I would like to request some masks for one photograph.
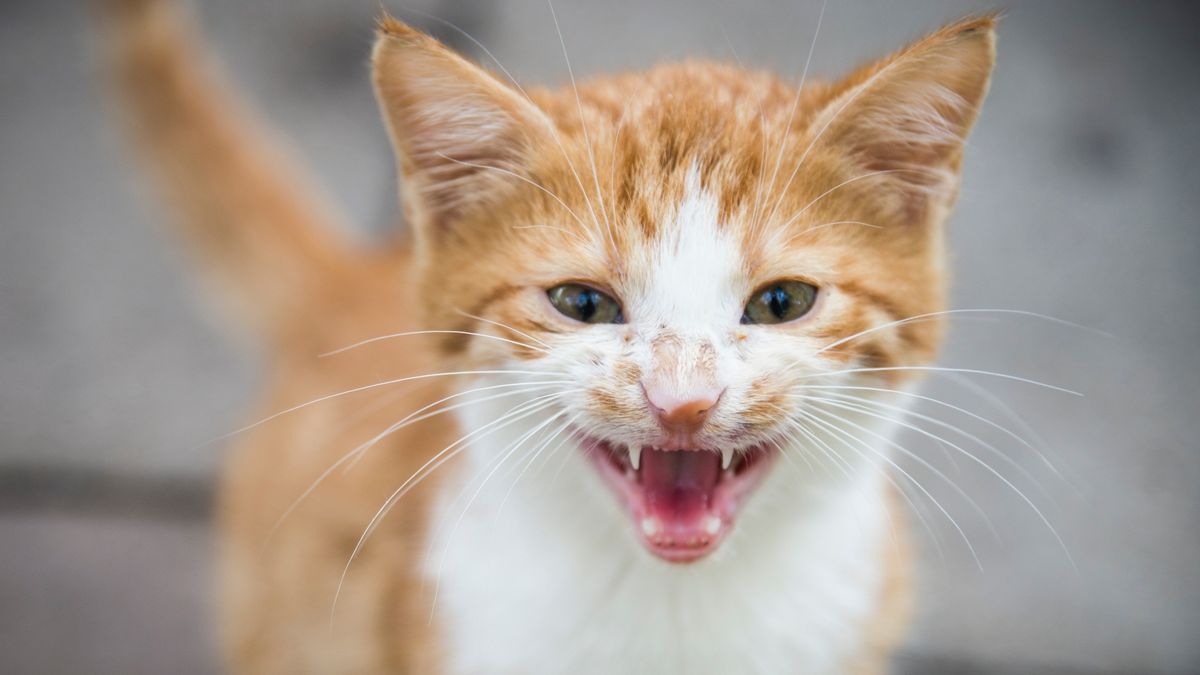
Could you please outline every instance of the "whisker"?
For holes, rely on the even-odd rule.
[[[853,467],[835,452],[832,448],[813,432],[806,427],[798,420],[792,417],[789,412],[780,406],[773,404],[768,404],[783,413],[783,420],[790,426],[815,444],[822,453],[835,467],[839,469],[848,482],[852,482],[852,475]]]
[[[756,102],[759,113],[759,131],[761,143],[760,151],[762,159],[759,163],[758,174],[756,178],[754,201],[751,210],[751,232],[757,238],[761,232],[757,220],[760,213],[764,190],[764,182],[768,151],[768,136],[765,112],[761,100]],[[745,65],[731,41],[725,28],[722,24],[720,28],[724,41],[732,56],[741,68],[746,69]],[[803,88],[803,80],[800,87]]]
[[[884,367],[869,367],[845,369],[820,373],[813,373],[795,378],[801,380],[816,377],[825,377],[859,373],[916,371],[942,373],[959,373],[981,375],[1016,381],[1076,396],[1083,397],[1082,393],[1055,385],[1014,375],[978,369],[932,366],[888,366]]]
[[[360,459],[365,452],[387,436],[405,427],[460,408],[514,395],[523,394],[557,384],[572,384],[567,380],[533,383],[509,383],[482,387],[450,395],[416,410],[372,438],[346,453],[320,474],[289,506],[271,527],[262,544],[263,549],[267,546],[279,529],[295,510],[331,475],[340,467],[349,462],[351,466]],[[519,387],[516,391],[508,391],[449,406],[424,414],[427,410],[454,398],[465,396],[488,390]]]
[[[940,559],[945,560],[940,540],[925,515],[909,495],[895,479],[885,470],[881,470],[881,475],[899,492],[901,496],[909,505],[934,543]],[[784,419],[811,440],[823,446],[827,456],[838,458],[838,454],[826,443],[797,420],[789,416]],[[843,444],[847,444],[847,440],[839,438]],[[895,538],[894,524],[892,524],[893,538]]]
[[[1108,335],[1107,333],[1079,324],[1043,314],[1022,310],[998,308],[964,308],[925,313],[908,317],[877,326],[872,327],[835,341],[816,351],[813,355],[818,355],[828,350],[872,333],[889,328],[942,316],[965,314],[980,314],[984,313],[1021,316],[1039,319],[1082,330]]]
[[[839,225],[848,224],[857,225],[875,229],[882,229],[882,226],[877,225],[861,221],[853,220],[838,220],[824,223],[812,226],[794,235],[785,241],[784,245],[789,244],[796,239],[804,235],[823,229]]]
[[[784,417],[785,421],[811,441],[817,444],[817,449],[820,449],[822,454],[836,467],[838,467],[842,475],[846,477],[847,482],[852,482],[853,478],[852,474],[853,468],[842,456],[835,452],[833,448],[796,419],[789,417]]]
[[[825,395],[834,397],[840,402],[847,405],[847,409],[857,408],[859,412],[885,420],[891,420],[907,429],[914,427],[899,417],[893,417],[873,411],[868,405],[875,406],[880,409],[916,418],[957,433],[968,439],[977,443],[1017,471],[1057,506],[1056,501],[1050,492],[1029,470],[994,446],[976,435],[939,419],[900,407],[886,404],[857,396],[832,393]],[[939,436],[934,441],[940,444],[948,444],[949,442]]]
[[[936,398],[902,390],[874,387],[847,385],[801,385],[801,388],[822,390],[831,389],[843,390],[868,391],[902,395],[911,398],[932,403],[960,413],[987,425],[1003,433],[1033,451],[1037,457],[1060,477],[1058,470],[1040,450],[1023,437],[1003,426],[987,418],[961,407]],[[862,397],[856,397],[861,401],[871,401]],[[902,408],[890,406],[896,410],[903,410]]]
[[[800,457],[808,471],[813,471],[817,465],[814,464],[815,458],[810,450],[801,444],[795,439],[783,434],[782,438],[773,438],[767,441],[778,453],[793,452]]]
[[[772,404],[770,405],[784,414],[783,420],[790,426],[812,441],[831,462],[840,468],[848,483],[853,481],[851,474],[853,468],[821,438],[807,428],[801,421],[791,417],[789,413],[780,406]],[[886,471],[879,469],[880,475],[897,489],[905,500],[909,502],[918,517],[933,537],[933,532],[925,518],[923,513],[916,511],[916,507],[907,493],[905,493]],[[893,517],[889,512],[888,521],[890,538],[894,545],[898,542],[898,538]],[[788,459],[790,464],[795,467],[785,449],[779,443],[775,443],[781,455]],[[812,467],[806,452],[797,452],[805,462],[807,466]],[[797,451],[803,447],[793,442],[788,445]],[[940,543],[935,536],[933,539],[941,556]],[[827,475],[831,473],[827,465],[823,465],[826,471]]]
[[[437,155],[444,159],[470,168],[492,170],[520,180],[538,189],[552,198],[560,205],[585,229],[590,229],[585,223],[558,195],[534,180],[502,167],[471,162],[451,157],[439,151]]]
[[[345,581],[353,562],[361,551],[367,540],[394,505],[435,470],[464,450],[466,441],[482,433],[490,434],[538,412],[554,404],[555,399],[576,390],[568,390],[539,397],[528,402],[526,408],[518,413],[511,412],[480,427],[460,438],[433,456],[397,488],[388,498],[372,518],[356,543],[339,580],[331,605],[330,614],[330,624],[332,629],[338,600]]]
[[[848,432],[817,417],[808,411],[796,411],[815,423],[819,424],[828,430],[854,441],[872,452],[895,470],[899,472],[931,502],[943,515],[959,534],[963,540],[978,568],[983,569],[982,563],[977,554],[974,547],[966,533],[944,506],[918,481],[908,472],[892,460],[861,439]],[[915,455],[901,446],[893,445],[903,452],[915,457]],[[958,487],[943,474],[942,478],[953,487]],[[814,407],[812,412],[819,412],[830,415],[828,411],[820,410]],[[849,423],[865,431],[869,431],[862,427]],[[864,456],[861,451],[855,450],[860,456]],[[846,447],[854,449],[847,441]],[[966,497],[970,503],[974,503],[967,495]],[[891,441],[880,436],[880,440]],[[934,472],[939,473],[935,468],[930,467]],[[986,521],[986,515],[980,511]],[[844,424],[847,420],[841,420]]]
[[[504,507],[516,486],[544,449],[576,421],[579,416],[575,415],[562,424],[525,459],[523,467],[512,483],[497,507],[494,519],[499,520],[500,515],[503,511]],[[564,442],[570,437],[564,437]],[[562,443],[558,446],[561,447]]]
[[[780,143],[775,163],[768,185],[769,189],[775,187],[776,183],[790,136],[797,108],[803,93],[812,59],[823,23],[823,19],[827,8],[827,0],[823,0],[805,63],[800,83],[796,90],[785,126],[784,136]],[[755,220],[757,229],[758,224],[770,220],[782,199],[783,194],[790,185],[790,180],[781,192],[770,215],[764,219],[760,208]]]
[[[458,516],[451,528],[444,544],[435,575],[434,593],[431,601],[430,620],[432,620],[440,592],[440,584],[445,563],[458,528],[485,486],[505,462],[528,440],[567,412],[562,410],[542,422],[516,440],[507,451],[502,451],[502,459],[497,463],[480,483]]]
[[[607,228],[609,239],[614,251],[617,249],[611,222],[604,204],[598,178],[594,155],[582,103],[572,65],[570,60],[561,28],[552,0],[546,0],[548,5],[558,38],[573,90],[585,145],[592,171],[597,200],[597,206],[602,210]],[[594,219],[596,210],[591,210]],[[586,200],[586,191],[583,192]]]
[[[344,353],[369,344],[402,337],[438,334],[464,335],[495,340],[545,353],[550,353],[547,349],[502,337],[477,332],[457,330],[421,330],[417,331],[407,331],[383,335],[363,340],[338,349],[319,354],[317,358],[324,358]]]
[[[1056,539],[1073,568],[1078,569],[1074,559],[1064,541],[1045,515],[1030,498],[1006,477],[989,464],[956,444],[912,424],[911,429],[930,438],[939,439],[985,470],[1003,483],[1020,497],[1033,511]],[[824,404],[849,409],[846,405],[825,399]],[[863,414],[872,414],[862,411],[857,411]],[[885,419],[893,419],[881,415]],[[832,414],[825,410],[827,414]]]
[[[1031,439],[1036,446],[1036,454],[1048,468],[1067,486],[1074,492],[1077,497],[1083,497],[1083,493],[1065,476],[1061,473],[1059,467],[1050,460],[1045,452],[1052,446],[1010,406],[1005,403],[999,396],[965,376],[957,374],[947,374],[948,379],[978,396],[997,408],[1004,415],[1021,429]]]
[[[456,313],[462,316],[503,328],[532,341],[548,349],[552,349],[551,345],[533,336],[519,330],[507,324],[468,313],[458,309],[454,309]]]
[[[614,133],[610,150],[610,158],[608,175],[609,179],[609,202],[611,205],[615,216],[617,212],[617,201],[615,192],[616,188],[616,175],[615,177],[618,142],[626,123],[629,110],[629,106],[627,102],[623,108],[621,117],[619,119]]]
[[[248,425],[222,435],[196,447],[196,449],[207,446],[246,432],[258,427],[280,417],[320,403],[361,392],[402,383],[444,377],[478,375],[547,375],[547,373],[536,371],[508,370],[477,370],[428,373],[387,380],[357,387],[335,393],[322,396],[277,412]]]
[[[558,444],[550,452],[543,456],[535,473],[540,474],[543,469],[549,464],[554,455],[558,454],[562,449],[572,438],[569,434],[562,437]],[[571,419],[570,424],[573,425],[578,424],[579,416],[576,416]],[[569,459],[571,453],[567,452],[564,456]]]
[[[893,173],[908,171],[904,169],[889,169],[872,171],[852,177],[828,189],[810,201],[802,207],[778,228],[781,230],[785,229],[794,223],[810,208],[834,192],[850,184],[873,177]]]
[[[843,424],[849,425],[860,431],[873,437],[904,454],[943,481],[972,507],[987,525],[994,537],[1000,537],[989,516],[977,502],[947,475],[916,453],[889,437],[847,419],[817,405],[812,405],[812,412],[819,412]],[[836,402],[826,399],[813,397],[807,400],[814,404],[836,405]],[[850,433],[826,421],[821,421],[824,425],[840,434]],[[899,471],[899,466],[892,463],[890,459],[881,454],[882,458]],[[870,416],[887,421],[895,421],[891,418],[872,415]],[[861,438],[853,436],[858,442],[865,443]],[[860,411],[854,411],[863,414],[870,414]]]

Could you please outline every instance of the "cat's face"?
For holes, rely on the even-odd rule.
[[[671,561],[693,561],[718,548],[763,480],[788,463],[830,462],[847,476],[877,465],[844,441],[870,431],[847,426],[859,411],[813,406],[846,385],[893,389],[909,379],[903,367],[929,361],[941,337],[938,321],[902,321],[942,309],[944,290],[942,222],[955,196],[960,147],[986,87],[991,58],[990,23],[949,29],[835,86],[814,86],[802,95],[770,76],[710,65],[683,65],[595,82],[561,93],[523,96],[401,26],[390,24],[376,54],[376,79],[404,170],[408,212],[418,235],[419,285],[428,327],[478,333],[447,335],[441,347],[454,368],[513,371],[487,379],[487,385],[527,383],[526,398],[506,401],[542,426],[513,442],[514,462],[542,452],[579,452],[631,517],[631,528],[652,553]]]

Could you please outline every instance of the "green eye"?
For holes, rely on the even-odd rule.
[[[581,284],[569,283],[551,288],[547,292],[549,300],[560,313],[567,317],[585,323],[598,324],[624,323],[620,306],[613,298],[593,288]]]
[[[754,293],[745,308],[741,322],[745,324],[777,324],[796,320],[807,314],[815,302],[818,291],[817,287],[801,281],[791,280],[771,282]]]

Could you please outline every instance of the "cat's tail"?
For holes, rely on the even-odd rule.
[[[353,266],[350,245],[339,236],[347,231],[334,211],[295,162],[222,82],[176,4],[165,0],[105,0],[101,10],[106,32],[106,51],[117,88],[118,108],[158,188],[172,209],[178,232],[253,327],[267,334],[292,331],[322,306],[321,300]]]

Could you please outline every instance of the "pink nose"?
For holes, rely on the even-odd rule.
[[[682,396],[672,394],[652,386],[643,385],[644,395],[651,410],[663,428],[674,438],[689,437],[700,430],[711,411],[717,404],[723,391],[715,389],[689,392]]]

